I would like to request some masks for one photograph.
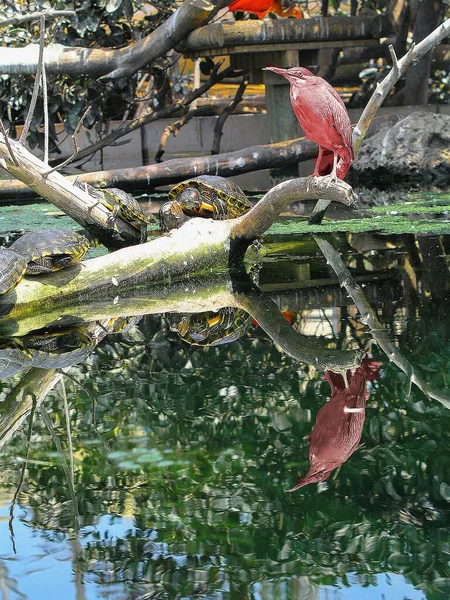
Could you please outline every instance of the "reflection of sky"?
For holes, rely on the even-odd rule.
[[[14,531],[18,555],[14,555],[8,526],[9,514],[9,502],[3,501],[0,505],[0,600],[74,600],[78,597],[84,600],[94,600],[100,598],[116,599],[123,598],[123,584],[98,586],[87,574],[82,587],[82,594],[77,596],[76,576],[74,572],[75,556],[80,549],[95,538],[106,539],[122,538],[134,530],[133,518],[125,517],[102,516],[94,527],[86,527],[79,532],[79,540],[71,540],[66,536],[61,534],[59,541],[53,532],[51,541],[44,538],[47,532],[34,530],[24,522],[27,513],[19,506],[15,507]],[[358,583],[358,575],[348,574],[347,579],[353,585],[349,588],[324,587],[318,588],[305,578],[287,578],[282,581],[268,580],[252,585],[252,597],[256,600],[288,599],[301,597],[305,600],[404,600],[426,600],[425,595],[406,582],[402,576],[393,574],[376,576],[377,586],[364,587]],[[167,545],[156,542],[157,534],[153,531],[148,538],[153,554],[167,554],[170,549]],[[179,566],[183,565],[183,557],[172,557]],[[302,594],[297,596],[300,587]]]
[[[377,586],[364,587],[353,582],[351,576],[346,577],[352,584],[352,588],[342,588],[338,589],[331,587],[326,587],[321,590],[319,595],[318,600],[399,600],[426,600],[424,593],[416,589],[410,584],[400,575],[390,573],[388,574],[381,574],[376,576]]]

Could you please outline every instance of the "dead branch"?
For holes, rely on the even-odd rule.
[[[248,84],[248,79],[244,78],[236,92],[234,99],[229,104],[222,112],[218,118],[215,125],[214,132],[213,142],[210,154],[215,155],[220,152],[220,144],[223,133],[223,128],[228,117],[233,113],[235,109],[241,101],[246,88]]]
[[[350,206],[356,204],[357,196],[350,186],[341,180],[334,181],[331,176],[319,177],[309,177],[290,180],[280,183],[268,191],[264,196],[248,213],[231,221],[231,235],[235,240],[251,242],[264,233],[275,221],[281,211],[294,201],[301,201],[307,199],[317,199],[326,198],[327,202],[335,201]]]
[[[218,9],[226,3],[222,0],[215,2],[208,0],[184,0],[177,10],[159,27],[144,38],[124,48],[114,49],[67,47],[57,44],[47,46],[45,54],[45,63],[48,74],[89,75],[97,77],[102,76],[109,78],[129,77],[143,67],[164,55],[178,44],[193,30],[208,22],[216,13]],[[22,48],[14,48],[0,47],[0,72],[4,74],[35,74],[38,63],[38,49],[35,43]]]
[[[395,53],[391,51],[391,55],[394,64],[391,70],[378,86],[365,108],[353,132],[353,143],[355,154],[356,155],[374,117],[378,109],[398,80],[407,70],[411,63],[415,63],[432,48],[437,45],[444,39],[450,36],[450,19],[447,19],[437,28],[417,45],[412,44],[409,50],[400,60],[396,61]]]
[[[83,190],[75,186],[63,176],[56,172],[48,173],[48,166],[28,151],[20,142],[7,138],[2,134],[0,138],[0,165],[7,170],[10,174],[19,179],[38,194],[52,203],[74,219],[77,223],[99,236],[103,231],[105,244],[116,246],[125,243],[137,243],[136,230],[120,218],[116,218],[112,226],[111,221],[111,213],[109,209]],[[18,163],[11,162],[10,156],[11,151]]]
[[[154,158],[156,163],[161,163],[163,154],[164,156],[167,141],[171,134],[176,137],[182,127],[195,117],[202,116],[209,112],[209,107],[205,107],[197,108],[188,111],[187,108],[184,109],[186,112],[181,118],[170,124],[165,128],[161,136],[160,142],[157,153],[156,153]]]
[[[269,168],[280,168],[298,162],[311,159],[317,156],[317,145],[311,141],[301,138],[278,143],[253,146],[237,151],[210,156],[202,156],[190,158],[175,158],[161,163],[131,168],[118,169],[81,174],[67,177],[68,181],[76,179],[101,187],[119,187],[124,190],[143,189],[147,191],[162,186],[174,184],[195,175],[208,174],[226,176],[231,176]],[[0,199],[10,199],[13,194],[17,198],[29,197],[34,194],[33,190],[23,183],[15,180],[0,180]]]
[[[84,121],[86,117],[89,113],[91,109],[91,106],[88,107],[83,114],[80,119],[72,135],[72,139],[74,148],[73,154],[67,158],[64,162],[46,172],[43,177],[47,177],[51,173],[62,168],[71,162],[75,160],[79,152],[77,137]],[[49,161],[44,159],[44,161],[47,165]],[[47,156],[48,159],[48,153]]]
[[[218,64],[207,81],[200,87],[186,94],[185,98],[179,100],[171,105],[153,113],[140,117],[118,127],[109,134],[79,152],[78,157],[79,161],[91,155],[105,147],[110,145],[122,137],[134,131],[151,122],[162,119],[171,117],[180,110],[184,111],[193,101],[201,96],[214,85],[227,77],[240,76],[241,72],[235,72],[232,68],[228,68],[219,73],[218,70],[221,64]],[[68,159],[63,158],[56,161],[59,163]]]
[[[39,12],[34,12],[21,15],[17,15],[0,21],[0,29],[11,25],[17,26],[21,23],[28,22],[36,20],[40,20],[42,16],[48,21],[56,19],[62,17],[69,17],[76,16],[76,11],[72,10],[54,10],[50,9],[45,11]]]

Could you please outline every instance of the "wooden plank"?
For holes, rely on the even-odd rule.
[[[259,21],[252,20],[232,22],[224,21],[211,24],[199,28],[192,32],[183,43],[179,50],[184,54],[214,48],[222,50],[238,46],[252,46],[277,44],[339,42],[346,40],[355,44],[358,39],[379,39],[390,34],[392,28],[388,17],[381,15],[374,15],[353,17],[314,17],[310,19],[280,19],[274,20],[266,19]]]
[[[360,39],[356,40],[344,40],[317,42],[296,42],[277,44],[263,44],[243,46],[239,45],[233,47],[211,48],[206,48],[202,50],[183,53],[185,57],[193,59],[209,56],[213,57],[218,56],[230,56],[237,55],[269,53],[296,50],[314,50],[324,48],[348,48],[375,47],[380,45],[380,41],[375,39]]]

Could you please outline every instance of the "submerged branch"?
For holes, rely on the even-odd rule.
[[[360,313],[361,322],[367,325],[373,338],[386,355],[390,361],[397,365],[418,388],[426,395],[440,402],[445,408],[450,409],[450,397],[442,393],[426,383],[414,367],[401,353],[395,345],[382,323],[378,319],[375,311],[368,301],[361,287],[354,279],[348,270],[339,254],[329,242],[319,236],[313,235],[315,240],[329,264],[336,274],[341,285],[353,300]]]

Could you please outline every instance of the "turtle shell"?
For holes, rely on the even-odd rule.
[[[85,327],[74,327],[61,330],[39,334],[30,334],[22,337],[21,342],[25,351],[31,356],[31,366],[45,369],[54,368],[65,368],[85,360],[91,353],[96,344],[95,340],[91,336]]]
[[[70,266],[78,262],[82,259],[89,248],[89,240],[83,235],[73,231],[63,230],[36,230],[27,233],[20,237],[11,245],[9,249],[23,256],[27,260],[26,274],[34,274],[45,273],[58,270],[65,267]]]
[[[212,311],[193,314],[175,313],[167,313],[166,318],[171,331],[177,332],[183,340],[193,345],[206,346],[215,346],[235,341],[245,334],[251,323],[252,317],[247,312],[242,309],[228,307],[219,309],[216,313]]]
[[[25,272],[27,265],[27,260],[25,257],[10,249],[0,248],[0,294],[4,294],[16,285],[22,278]]]
[[[120,215],[122,219],[133,227],[141,232],[141,241],[145,241],[147,232],[147,224],[150,222],[148,218],[137,201],[132,195],[117,188],[108,188],[101,190],[104,195],[104,203],[115,213]]]
[[[0,379],[5,379],[11,377],[16,374],[29,367],[32,363],[31,355],[24,351],[12,340],[10,345],[4,343],[0,340]]]
[[[182,182],[174,186],[168,194],[169,200],[178,202],[182,207],[185,213],[191,216],[203,216],[217,219],[236,218],[248,212],[252,207],[252,205],[241,188],[235,182],[220,176],[202,175]],[[195,208],[195,202],[197,202],[199,208]]]

